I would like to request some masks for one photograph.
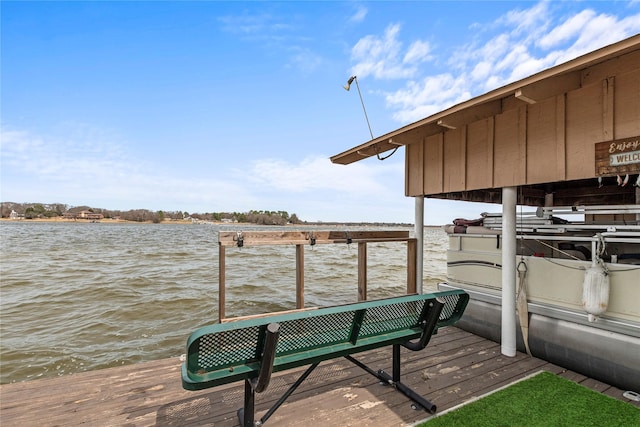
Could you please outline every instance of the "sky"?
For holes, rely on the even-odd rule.
[[[414,222],[415,200],[404,196],[404,147],[382,162],[374,157],[349,165],[331,164],[329,157],[371,140],[367,119],[374,138],[489,91],[594,50],[640,33],[640,1],[421,1],[325,2],[113,1],[4,1],[0,2],[1,45],[0,80],[0,201],[54,203],[118,210],[142,209],[198,213],[261,210],[294,212],[302,221],[349,222]],[[482,211],[500,212],[502,206],[425,199],[425,225],[442,225],[460,217],[477,218]],[[342,87],[351,75],[356,75],[365,109],[356,90],[345,91]]]

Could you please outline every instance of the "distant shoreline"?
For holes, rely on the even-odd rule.
[[[105,218],[100,220],[76,219],[72,219],[59,217],[53,218],[18,219],[6,218],[0,218],[0,222],[25,223],[31,222],[36,223],[77,223],[81,224],[100,223],[125,224],[199,224],[232,225],[257,226],[264,227],[271,227],[274,225],[264,225],[249,223],[233,223],[218,221],[204,221],[180,220],[166,219],[160,222],[155,223],[152,221],[131,221],[116,219]],[[402,223],[388,223],[376,222],[372,223],[362,222],[306,222],[298,224],[287,224],[286,227],[307,226],[321,227],[360,226],[400,227],[414,227],[414,224]],[[437,225],[425,225],[425,228],[441,227]]]
[[[56,222],[73,223],[84,224],[99,223],[122,224],[153,224],[153,221],[129,221],[122,219],[118,219],[104,218],[100,220],[80,219],[58,217],[56,218],[37,218],[27,219],[21,218],[17,219],[11,218],[0,218],[0,222]],[[192,224],[194,221],[183,219],[179,219],[177,220],[165,220],[155,224]]]

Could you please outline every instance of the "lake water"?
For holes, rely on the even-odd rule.
[[[3,221],[0,225],[0,316],[0,383],[14,382],[178,356],[184,353],[187,336],[198,327],[216,322],[218,318],[218,231],[245,230],[249,227],[199,224],[49,223]],[[295,308],[295,246],[257,246],[226,249],[226,318]],[[327,244],[305,248],[305,306],[319,306],[357,301],[357,245]],[[367,252],[369,300],[406,293],[406,243],[369,243]],[[423,291],[434,290],[438,282],[445,281],[447,236],[439,228],[425,228]],[[347,227],[314,227],[323,230],[374,229]],[[250,229],[275,230],[271,226]]]

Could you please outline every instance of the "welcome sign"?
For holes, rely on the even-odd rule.
[[[605,176],[627,174],[640,173],[640,136],[611,141],[597,143],[595,147],[595,163],[597,176]]]

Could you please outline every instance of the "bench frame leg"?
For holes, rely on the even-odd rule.
[[[417,405],[426,411],[431,413],[435,413],[437,408],[435,404],[426,399],[408,386],[402,383],[400,379],[400,344],[393,344],[392,376],[383,370],[375,371],[356,359],[349,355],[345,356],[344,357],[377,378],[385,384],[390,385],[413,401]]]
[[[257,423],[255,420],[255,390],[250,380],[245,380],[244,407],[239,409],[237,413],[240,424],[243,427],[257,427],[262,426],[285,401],[306,379],[319,364],[319,361],[309,366],[305,371],[264,415]]]
[[[242,408],[238,409],[237,413],[240,424],[240,426],[245,427],[255,427],[254,417],[255,411],[255,392],[250,380],[245,378],[244,399],[244,404]]]

